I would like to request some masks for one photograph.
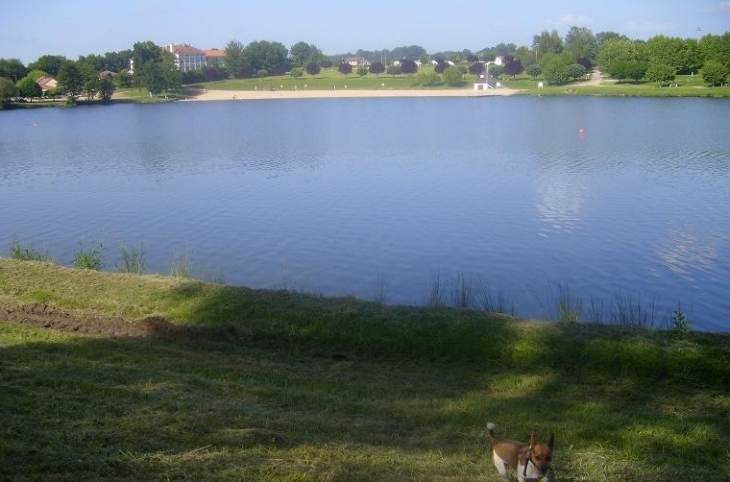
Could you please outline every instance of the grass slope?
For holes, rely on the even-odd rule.
[[[726,481],[730,476],[730,336],[717,334],[679,333],[612,326],[543,323],[448,309],[392,307],[345,298],[323,298],[282,291],[258,291],[173,278],[102,273],[0,258],[0,481],[217,480],[268,481],[499,481],[490,461],[485,422],[496,421],[499,435],[526,440],[533,429],[543,439],[555,431],[554,481]],[[45,328],[42,313],[35,324],[1,320],[16,317],[24,305],[77,320],[71,331]],[[152,317],[166,330],[122,337],[103,327]]]

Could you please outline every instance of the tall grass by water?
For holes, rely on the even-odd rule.
[[[565,323],[588,322],[687,331],[692,329],[693,321],[681,308],[680,301],[676,310],[660,312],[657,300],[653,298],[646,300],[632,294],[616,293],[611,303],[605,303],[592,297],[586,298],[575,295],[569,285],[557,284],[554,296],[554,315],[546,317],[553,321]],[[423,305],[432,308],[453,308],[517,316],[518,306],[505,292],[491,285],[488,281],[472,276],[459,273],[455,279],[445,279],[438,273],[427,288]],[[119,259],[115,264],[115,271],[122,273],[145,274],[146,250],[144,243],[140,242],[130,248],[124,243],[120,244]],[[102,270],[104,258],[104,245],[100,242],[97,248],[84,249],[82,244],[74,256],[73,267],[81,269]],[[194,278],[192,255],[190,251],[179,251],[175,250],[167,274],[173,277]],[[10,258],[18,260],[56,262],[52,256],[31,246],[25,246],[16,241],[10,249]],[[376,279],[371,300],[382,304],[386,303],[389,279],[381,273]],[[306,286],[293,286],[285,279],[276,287],[281,290],[313,294],[322,297],[322,293],[309,292]],[[201,273],[197,279],[212,279],[219,283],[223,281],[207,277]]]

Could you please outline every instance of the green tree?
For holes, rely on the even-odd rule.
[[[626,78],[625,73],[626,62],[638,62],[643,60],[643,53],[637,43],[629,40],[617,39],[609,39],[602,43],[598,50],[597,61],[602,71],[617,79]]]
[[[158,79],[162,77],[160,66],[162,59],[162,51],[153,41],[135,42],[132,52],[133,75],[134,85],[139,88],[145,88],[154,93],[162,91],[160,85],[162,82]]]
[[[260,41],[255,41],[248,44],[243,50],[242,56],[243,66],[243,75],[248,76],[252,75],[259,70],[266,70],[273,75],[280,75],[290,70],[289,67],[288,50],[284,45],[278,42]]]
[[[18,96],[18,89],[16,85],[11,80],[4,77],[0,77],[0,108],[3,108],[10,104],[12,99]]]
[[[391,76],[394,77],[402,73],[401,68],[399,65],[391,64],[386,69],[386,73]]]
[[[237,78],[243,77],[245,72],[244,52],[244,47],[242,43],[235,40],[230,40],[226,46],[225,51],[225,64],[230,74]]]
[[[110,100],[116,91],[116,86],[113,80],[109,77],[103,77],[100,81],[98,92],[101,100],[105,102]]]
[[[56,79],[58,83],[60,91],[64,93],[70,99],[74,99],[81,93],[85,81],[81,69],[72,61],[66,61],[60,68]]]
[[[58,75],[62,66],[68,61],[65,56],[55,55],[44,55],[28,65],[28,70],[41,70],[47,72],[49,75],[54,77]]]
[[[504,55],[503,58],[503,72],[507,75],[513,76],[513,79],[524,71],[524,67],[520,60],[510,55]]]
[[[721,36],[719,35],[705,35],[700,39],[699,44],[704,56],[704,61],[712,60],[718,62],[728,68],[730,68],[730,32],[727,32]]]
[[[49,75],[45,72],[40,70],[33,70],[28,72],[27,77],[29,77],[36,81],[42,77]]]
[[[26,76],[17,83],[18,93],[19,96],[29,98],[34,98],[41,97],[42,93],[42,90],[38,83],[30,77]]]
[[[164,84],[164,90],[174,90],[179,89],[182,85],[182,72],[176,67],[174,55],[168,52],[164,52],[160,64],[161,70],[163,74]]]
[[[407,58],[405,58],[400,61],[401,72],[404,74],[415,74],[418,70],[418,66],[415,61]]]
[[[429,86],[435,86],[441,84],[441,76],[437,73],[430,69],[419,71],[415,78],[414,85]]]
[[[584,78],[587,72],[586,67],[580,64],[576,63],[568,66],[569,76],[574,80],[576,80]]]
[[[646,52],[649,63],[667,66],[671,66],[676,73],[682,71],[689,72],[695,70],[701,65],[701,61],[698,57],[699,52],[699,48],[694,40],[689,41],[679,38],[671,38],[660,35],[651,38],[645,43]]]
[[[556,29],[551,31],[552,32],[544,31],[539,35],[533,36],[532,48],[537,52],[539,57],[541,58],[545,55],[550,54],[558,54],[562,52],[564,48],[562,39]]]
[[[542,74],[542,70],[539,65],[535,64],[533,64],[528,66],[524,71],[534,79]]]
[[[531,65],[534,65],[538,63],[536,56],[536,52],[530,49],[526,46],[521,46],[514,51],[511,55],[516,59],[518,59],[525,68]]]
[[[702,69],[702,76],[704,81],[711,86],[716,86],[724,84],[726,82],[730,69],[723,64],[715,60],[708,60],[704,65]]]
[[[368,74],[369,70],[367,66],[361,65],[359,66],[358,66],[356,70],[356,74],[361,77],[365,77]]]
[[[442,76],[443,81],[449,86],[457,86],[463,84],[463,80],[461,71],[459,70],[457,66],[449,66],[443,71]]]
[[[13,82],[17,82],[23,78],[27,75],[28,71],[21,61],[18,59],[0,59],[0,77],[5,77],[5,78],[13,80]]]
[[[90,100],[95,98],[100,89],[101,84],[101,80],[97,75],[96,77],[85,80],[83,84],[82,90],[86,97]]]
[[[294,68],[290,71],[290,75],[294,78],[297,79],[301,78],[304,74],[304,72],[302,68]]]
[[[319,48],[315,45],[300,41],[293,45],[289,50],[290,57],[294,65],[299,67],[303,66],[307,63],[313,61],[319,63],[321,66],[325,57]]]
[[[318,63],[314,61],[311,61],[306,64],[305,69],[308,74],[314,76],[318,75],[321,71],[321,67],[320,67],[319,63]]]
[[[637,82],[644,77],[648,69],[648,64],[645,62],[636,60],[632,61],[626,60],[628,61],[619,61],[614,63],[611,68],[610,75],[614,78],[619,80],[630,79]]]
[[[650,82],[655,82],[661,84],[668,83],[674,80],[676,76],[675,67],[666,64],[656,63],[651,63],[648,68],[645,75],[646,79]]]
[[[597,54],[598,42],[594,34],[589,28],[583,27],[579,27],[573,26],[566,35],[564,44],[565,50],[570,52],[573,56],[575,60],[582,59],[595,60]]]
[[[540,67],[546,81],[551,85],[561,85],[567,83],[571,77],[569,67],[574,61],[571,53],[566,52],[561,54],[551,53],[546,54],[540,61]]]
[[[385,72],[385,67],[383,63],[381,62],[375,62],[371,63],[368,70],[371,73],[378,75],[384,72]]]
[[[346,62],[341,62],[338,67],[338,71],[344,75],[346,76],[352,73],[353,69],[353,67],[350,63]]]
[[[390,58],[399,59],[397,58],[403,59],[414,60],[418,59],[427,54],[427,51],[423,47],[415,45],[407,46],[394,48],[390,53]]]

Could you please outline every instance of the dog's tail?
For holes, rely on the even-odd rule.
[[[494,423],[490,422],[487,423],[488,436],[491,444],[493,445],[499,440],[496,436],[494,431],[496,427]]]

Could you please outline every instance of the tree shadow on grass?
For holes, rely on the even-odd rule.
[[[155,317],[146,336],[115,338],[45,330],[11,323],[0,327],[0,415],[5,423],[0,449],[8,479],[44,480],[212,480],[249,478],[255,480],[428,480],[496,480],[485,435],[486,422],[494,421],[501,436],[526,440],[533,429],[541,440],[556,432],[555,480],[727,480],[729,461],[725,449],[730,442],[730,341],[726,335],[691,334],[686,337],[630,328],[515,322],[503,317],[454,310],[389,307],[348,298],[328,299],[283,291],[254,291],[243,288],[216,288],[190,281],[165,294],[173,320]]]

